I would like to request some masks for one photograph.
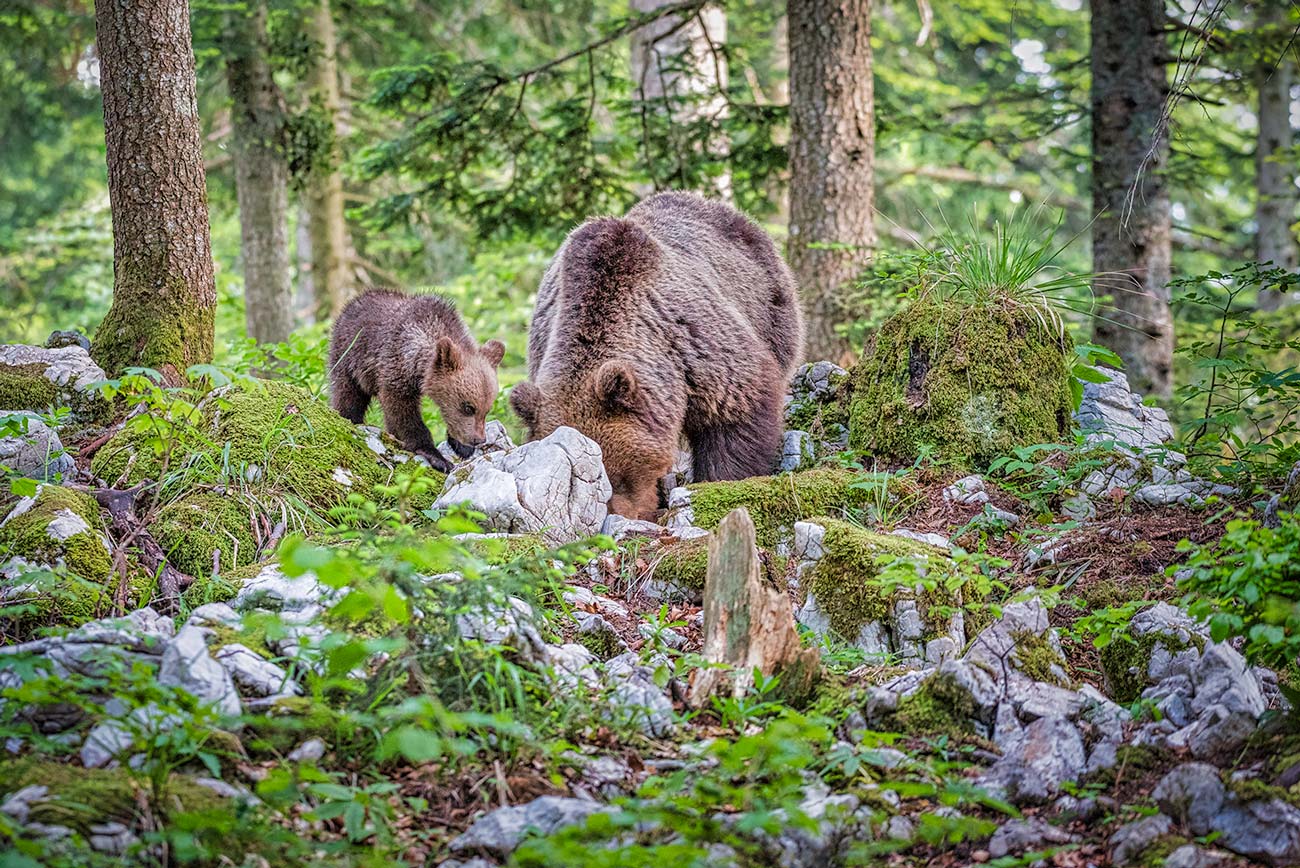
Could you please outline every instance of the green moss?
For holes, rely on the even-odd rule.
[[[542,534],[537,533],[511,534],[503,536],[482,536],[472,537],[466,540],[466,548],[483,559],[488,565],[495,566],[510,564],[522,558],[533,557],[548,551],[550,547],[546,543]]]
[[[160,246],[159,252],[142,260],[124,258],[116,276],[112,304],[92,339],[91,356],[110,378],[119,376],[129,367],[144,367],[160,371],[171,385],[179,384],[189,366],[209,362],[213,359],[215,302],[204,303],[184,278],[177,274]]]
[[[248,506],[236,496],[200,490],[171,503],[161,509],[149,531],[164,549],[171,565],[192,576],[206,576],[212,573],[214,553],[220,551],[220,571],[227,572],[254,561],[257,555],[257,545],[250,528],[250,512]]]
[[[1179,835],[1166,835],[1153,842],[1138,855],[1136,861],[1129,863],[1142,868],[1162,868],[1166,865],[1168,858],[1174,851],[1188,843],[1188,839]]]
[[[943,680],[931,677],[916,692],[900,700],[893,717],[893,726],[900,732],[908,734],[946,735],[957,740],[966,740],[973,737],[972,719],[975,711],[973,698],[967,692],[957,689],[947,689]]]
[[[934,294],[919,300],[886,321],[874,337],[854,371],[854,385],[849,410],[850,446],[886,460],[910,463],[932,447],[937,455],[960,467],[980,467],[1017,446],[1056,441],[1069,430],[1072,405],[1069,387],[1071,342],[1046,330],[1033,309],[1006,304],[976,306],[945,302]]]
[[[759,547],[774,548],[780,540],[783,531],[788,533],[795,522],[819,515],[837,515],[848,509],[865,506],[870,494],[852,485],[858,478],[853,472],[836,468],[820,468],[802,472],[735,481],[698,483],[691,485],[691,505],[696,525],[712,530],[734,508],[746,506],[755,524]]]
[[[1049,683],[1064,687],[1072,687],[1069,683],[1054,672],[1054,666],[1068,673],[1068,662],[1061,652],[1052,646],[1046,635],[1026,631],[1012,634],[1016,644],[1013,652],[1015,665],[1022,672],[1037,681]]]
[[[1124,704],[1135,701],[1146,687],[1148,681],[1147,670],[1152,650],[1161,636],[1153,633],[1130,640],[1122,636],[1116,637],[1098,652],[1108,692],[1117,703]]]
[[[87,581],[73,585],[37,604],[41,617],[66,624],[77,624],[99,616],[108,601],[108,586],[111,576],[111,556],[102,535],[98,505],[89,495],[60,486],[42,485],[29,509],[0,526],[0,561],[7,556],[17,556],[38,564],[64,564],[70,573]],[[62,539],[54,538],[49,532],[51,522],[70,513],[89,527]],[[142,589],[138,583],[131,588],[132,601]]]
[[[243,743],[251,754],[283,756],[304,740],[317,736],[336,749],[340,749],[358,732],[355,721],[349,715],[339,713],[324,702],[308,697],[286,697],[277,700],[267,713],[250,716],[244,731]]]
[[[701,538],[671,543],[660,548],[653,556],[651,562],[650,577],[657,581],[663,582],[690,589],[702,590],[706,580],[708,560],[707,538]]]
[[[0,365],[0,410],[43,410],[60,405],[60,392],[57,386],[44,376],[45,365],[37,363],[23,365]]]
[[[831,390],[824,401],[806,399],[790,406],[787,410],[786,429],[806,431],[816,441],[833,439],[836,432],[842,429],[847,429],[849,421],[848,407],[843,395],[848,391],[850,377],[846,374],[831,375],[830,382]]]
[[[252,481],[260,490],[258,498],[284,495],[300,500],[312,509],[324,510],[339,503],[353,492],[388,502],[393,498],[376,494],[374,486],[390,482],[395,473],[381,464],[354,427],[309,392],[298,387],[272,381],[259,381],[257,385],[229,389],[218,400],[210,399],[204,405],[204,442],[184,445],[192,482],[215,483],[231,476]],[[99,478],[133,484],[144,478],[157,478],[162,466],[151,444],[151,435],[126,430],[113,437],[97,453],[90,468]],[[426,498],[431,502],[445,477],[429,470],[434,492]],[[351,485],[338,481],[337,474],[351,478]]]
[[[147,793],[146,784],[123,769],[90,769],[32,757],[0,762],[0,796],[33,785],[49,787],[48,798],[32,805],[30,821],[67,826],[86,836],[91,825],[112,821],[133,825],[139,814],[140,801]],[[167,812],[188,812],[218,809],[228,805],[228,800],[197,784],[188,776],[173,774],[169,778],[164,799],[160,807]]]
[[[1113,767],[1099,770],[1090,776],[1090,780],[1112,787],[1121,777],[1127,781],[1141,778],[1145,775],[1169,767],[1177,761],[1175,757],[1151,746],[1128,744],[1120,744],[1116,750],[1117,761]]]
[[[812,520],[826,529],[823,545],[825,554],[804,578],[804,587],[815,596],[819,607],[828,616],[831,628],[844,639],[852,641],[864,624],[885,619],[889,615],[892,597],[877,581],[880,569],[875,560],[882,555],[923,558],[935,564],[948,560],[932,546],[902,537],[875,533],[841,520],[817,517]],[[941,592],[934,592],[917,600],[924,619],[928,608],[953,605],[955,600]],[[946,620],[935,633],[946,632]]]

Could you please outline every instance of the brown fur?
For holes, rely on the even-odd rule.
[[[511,404],[536,439],[565,424],[576,428],[600,444],[614,491],[610,509],[626,516],[648,516],[658,507],[656,481],[669,470],[682,437],[690,443],[697,480],[725,480],[770,473],[780,449],[782,397],[799,358],[803,330],[793,278],[768,235],[733,208],[687,193],[663,193],[642,201],[623,218],[593,218],[570,234],[542,280],[530,333],[528,359],[530,381],[512,389]]]
[[[386,430],[411,451],[425,456],[438,470],[449,471],[451,466],[437,451],[432,437],[421,416],[421,396],[429,396],[437,405],[447,426],[449,444],[461,457],[468,457],[474,446],[484,442],[485,419],[498,393],[496,370],[504,354],[504,345],[494,339],[478,347],[450,302],[436,295],[409,295],[393,290],[371,289],[348,303],[334,324],[329,353],[333,408],[354,423],[361,422],[372,399],[378,397],[384,416]]]

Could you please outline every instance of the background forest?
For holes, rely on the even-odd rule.
[[[1169,356],[1166,296],[1184,349],[1214,332],[1228,291],[1233,313],[1276,309],[1291,299],[1255,281],[1229,287],[1181,280],[1254,260],[1295,268],[1295,17],[1285,2],[1095,3],[1090,11],[1079,1],[845,4],[871,46],[813,22],[820,4],[793,5],[789,14],[809,23],[791,45],[790,20],[781,4],[677,2],[490,2],[469,3],[195,3],[191,9],[216,279],[218,361],[247,351],[246,340],[317,342],[327,315],[366,283],[440,289],[456,299],[479,337],[507,342],[506,386],[518,375],[533,290],[549,255],[566,232],[590,213],[619,213],[648,191],[678,187],[728,195],[784,241],[792,223],[815,243],[789,249],[811,313],[810,359],[853,353],[908,286],[902,256],[1010,222],[1030,237],[1055,236],[1062,250],[1054,266],[1099,277],[1063,300],[1077,338],[1097,336],[1125,356],[1138,389],[1169,396]],[[88,4],[11,2],[0,13],[5,88],[0,135],[0,342],[36,342],[58,326],[94,330],[112,297],[111,234],[93,11]],[[874,118],[874,130],[834,131],[819,83],[825,79],[843,104]],[[1154,293],[1154,309],[1142,305],[1119,272],[1134,274]],[[1267,317],[1285,343],[1295,319],[1284,311]],[[1184,386],[1205,378],[1186,358],[1174,378]],[[1121,118],[1097,114],[1109,99],[1125,107]]]

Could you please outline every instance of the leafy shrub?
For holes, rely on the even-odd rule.
[[[1213,641],[1245,637],[1243,652],[1251,663],[1280,669],[1293,665],[1300,653],[1300,522],[1285,513],[1279,527],[1270,529],[1253,520],[1237,519],[1228,522],[1223,537],[1213,544],[1198,547],[1184,540],[1178,550],[1191,553],[1184,567],[1188,572],[1178,584],[1187,594],[1184,603],[1192,617],[1208,618]]]

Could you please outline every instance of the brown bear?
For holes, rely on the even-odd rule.
[[[438,451],[421,414],[421,396],[429,396],[439,408],[447,427],[448,443],[459,457],[468,457],[485,438],[485,419],[499,391],[496,370],[504,355],[504,344],[493,339],[478,347],[451,302],[437,295],[411,295],[388,289],[371,289],[349,302],[333,326],[329,357],[333,408],[347,419],[360,424],[373,397],[378,397],[384,416],[385,428],[409,450],[425,457],[435,469],[448,473],[452,466]]]
[[[542,279],[530,331],[528,354],[529,380],[511,390],[510,404],[527,426],[530,439],[538,439],[567,424],[599,443],[613,489],[610,511],[630,517],[650,517],[658,507],[657,481],[669,471],[681,439],[690,443],[695,480],[725,480],[772,473],[782,436],[782,397],[800,357],[802,321],[792,275],[769,236],[733,207],[679,191],[648,197],[621,218],[591,218],[568,236]]]

